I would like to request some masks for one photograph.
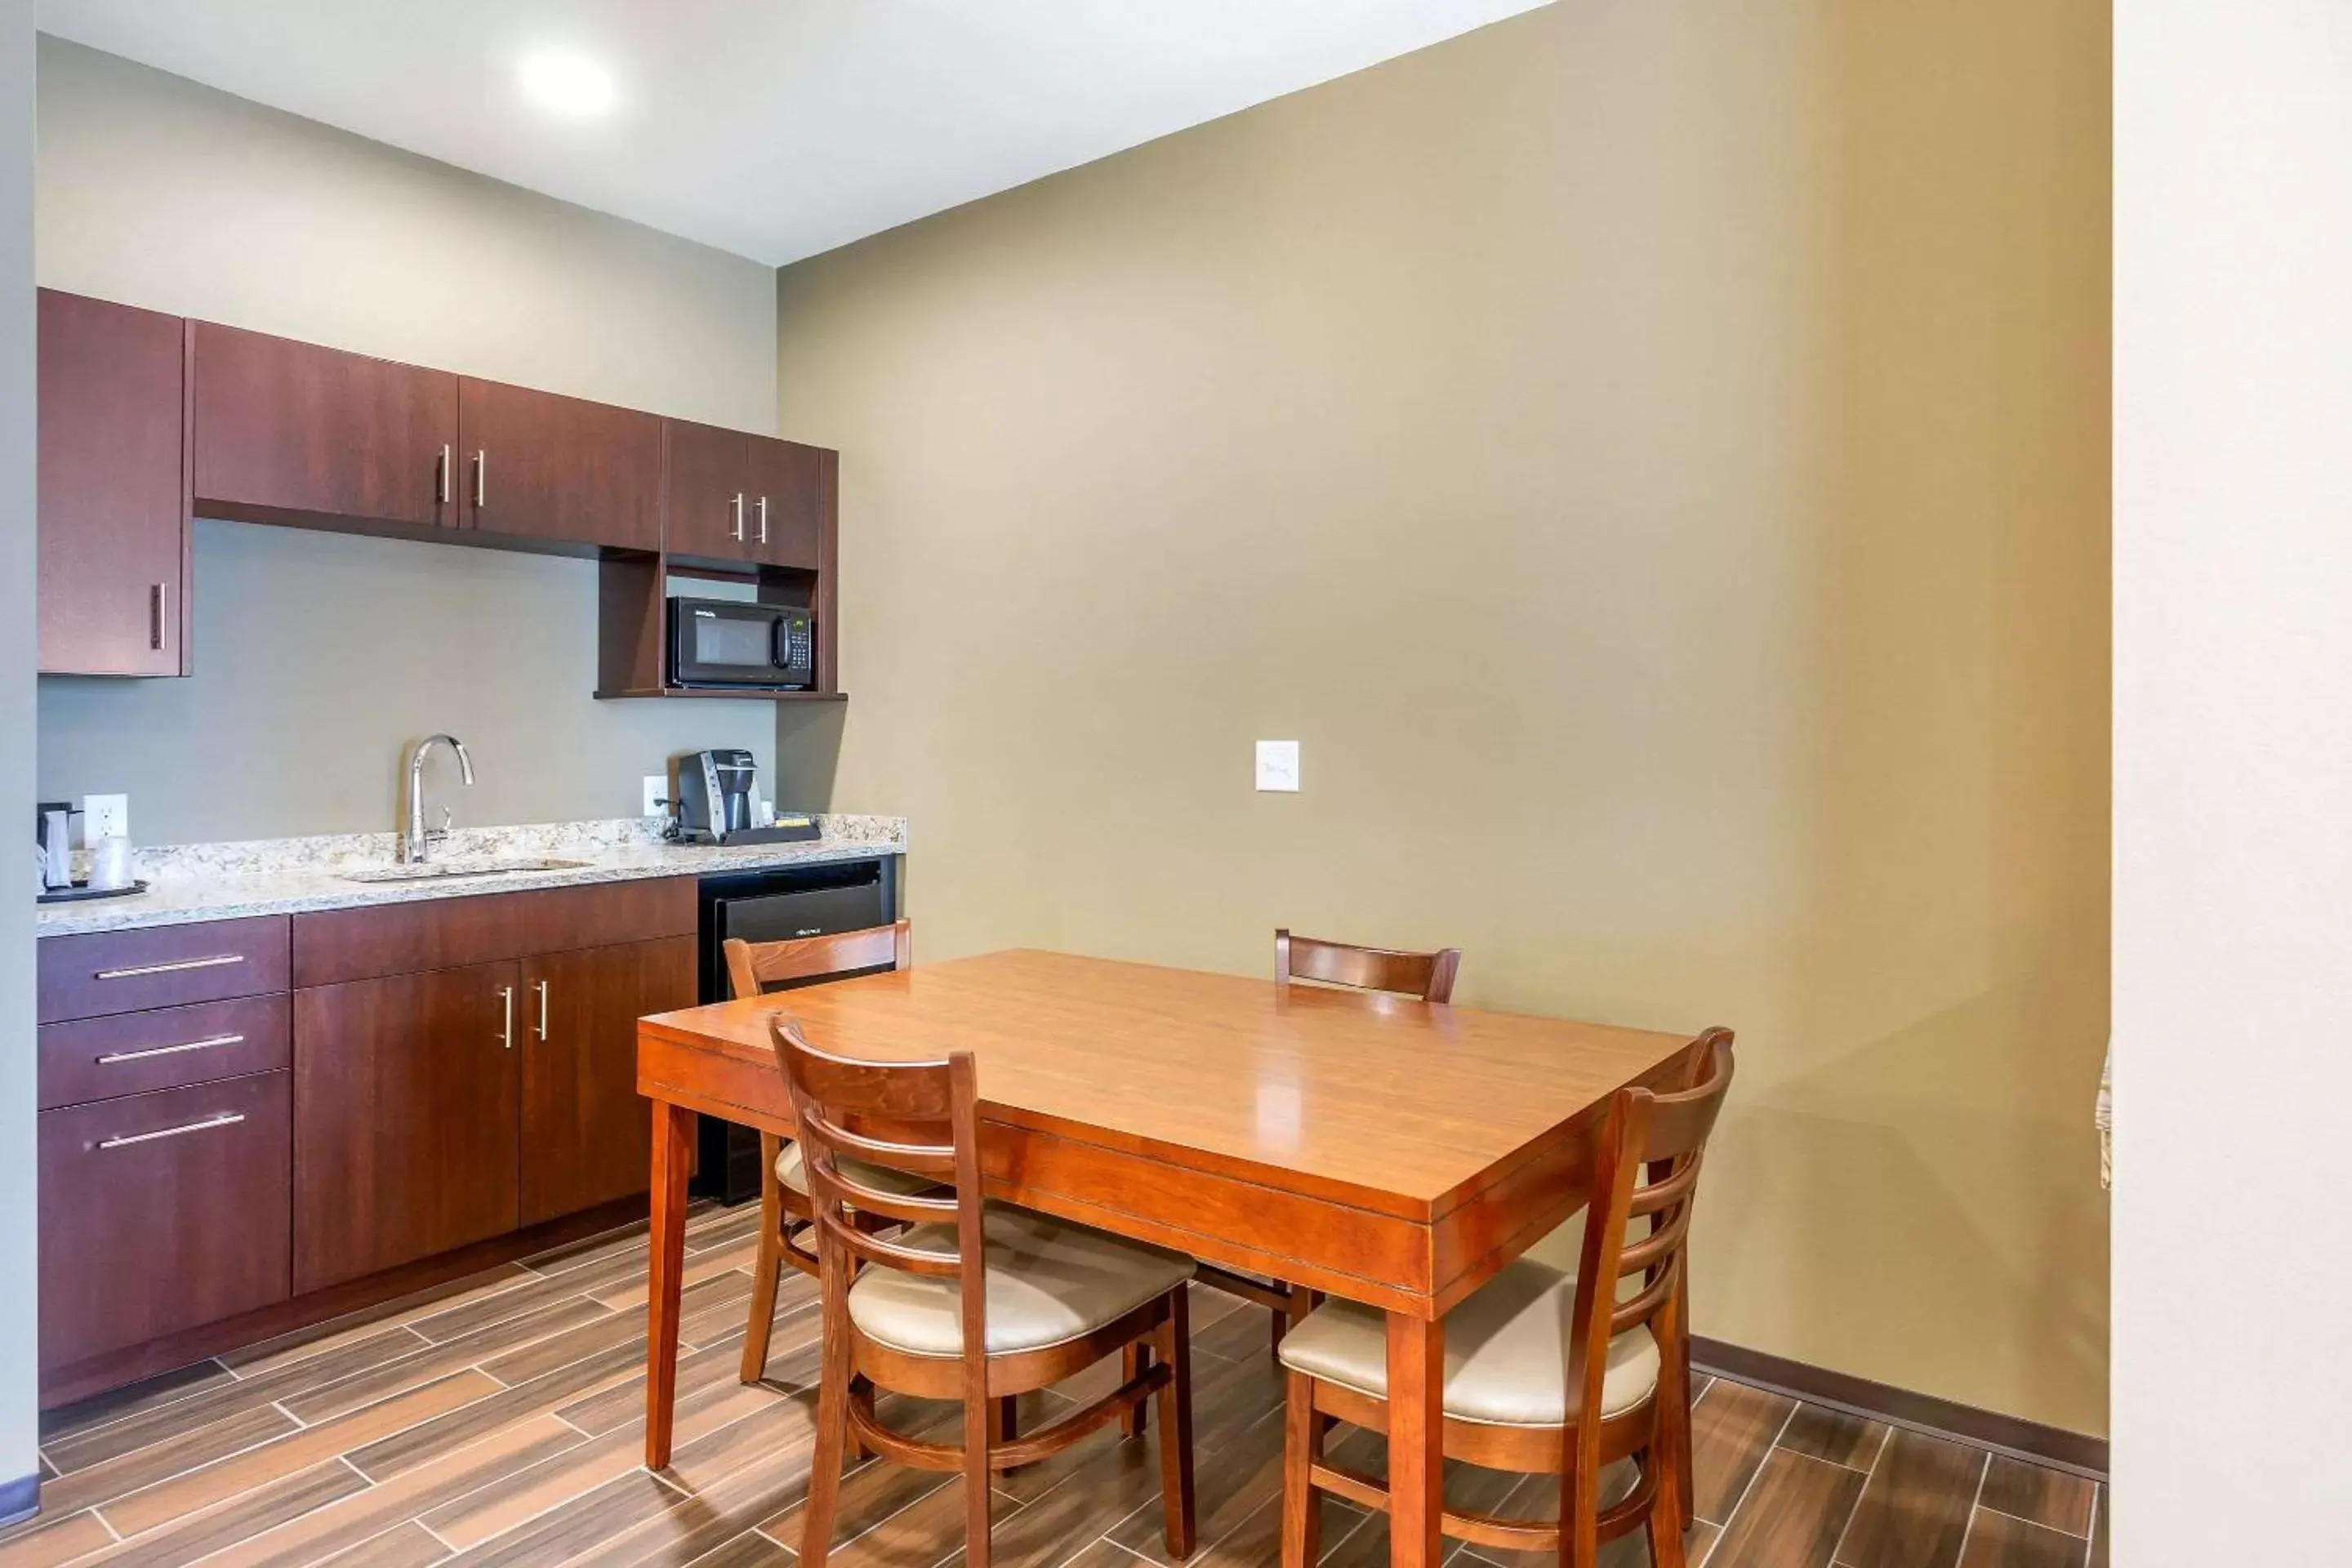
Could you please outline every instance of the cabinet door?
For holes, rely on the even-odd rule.
[[[192,328],[194,484],[196,500],[219,515],[267,521],[355,521],[426,526],[457,522],[457,379],[455,375],[198,321]]]
[[[44,673],[145,676],[184,675],[185,564],[189,507],[184,458],[186,326],[182,319],[44,289],[38,302],[38,668]]]
[[[635,1026],[642,1016],[694,1005],[696,998],[696,939],[678,937],[542,956],[524,961],[522,1002],[521,1222],[530,1225],[647,1190],[649,1184],[650,1109],[635,1089]]]
[[[517,965],[503,962],[297,991],[294,1006],[294,1280],[297,1292],[312,1290],[509,1231],[517,1225],[517,1115],[523,1009]]]
[[[667,459],[665,482],[664,547],[670,554],[725,561],[745,560],[751,531],[750,447],[754,438],[743,433],[678,420],[666,420]]]
[[[289,1293],[289,1183],[288,1073],[280,1070],[43,1112],[38,1117],[40,1363],[51,1369],[285,1300]]]
[[[834,511],[836,452],[773,438],[751,437],[752,519],[749,531],[749,554],[761,563],[817,569],[825,527]]]
[[[463,513],[466,526],[507,535],[652,551],[659,549],[662,470],[662,422],[656,416],[466,377],[460,383],[459,426],[464,474]]]

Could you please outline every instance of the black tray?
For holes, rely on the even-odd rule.
[[[84,901],[137,895],[150,890],[150,884],[144,880],[136,880],[128,886],[117,889],[93,889],[86,882],[41,893],[37,898],[37,903],[45,905]]]

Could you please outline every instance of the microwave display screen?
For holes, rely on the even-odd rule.
[[[694,616],[694,659],[698,664],[714,667],[763,668],[772,664],[772,623],[765,619],[712,616],[704,612]]]

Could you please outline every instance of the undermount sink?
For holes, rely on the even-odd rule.
[[[397,883],[577,869],[586,867],[590,862],[572,859],[515,857],[463,858],[384,866],[341,873],[344,880],[371,884]]]

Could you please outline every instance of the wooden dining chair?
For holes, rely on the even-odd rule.
[[[1594,1568],[1601,1541],[1643,1528],[1656,1568],[1685,1568],[1683,1500],[1691,1490],[1687,1457],[1668,1418],[1667,1363],[1677,1342],[1688,1230],[1704,1150],[1733,1077],[1730,1035],[1717,1029],[1702,1037],[1704,1079],[1683,1093],[1621,1089],[1593,1135],[1594,1195],[1580,1268],[1573,1274],[1524,1258],[1512,1262],[1444,1318],[1444,1456],[1482,1468],[1560,1476],[1559,1517],[1542,1521],[1444,1510],[1444,1533],[1480,1546],[1558,1554],[1561,1568]],[[1388,1421],[1385,1318],[1379,1310],[1339,1300],[1320,1307],[1285,1339],[1281,1357],[1287,1371],[1282,1568],[1310,1568],[1319,1556],[1318,1490],[1384,1512],[1390,1500],[1380,1480],[1329,1461],[1322,1452],[1324,1427],[1331,1418],[1385,1433]],[[1601,1490],[1603,1468],[1637,1458],[1632,1487],[1604,1506]]]
[[[1345,988],[1402,994],[1439,1004],[1449,1003],[1461,956],[1460,949],[1449,948],[1431,952],[1415,952],[1365,947],[1295,936],[1286,929],[1276,929],[1276,983],[1282,987],[1299,982]],[[1313,1308],[1315,1297],[1308,1288],[1202,1263],[1197,1277],[1205,1284],[1273,1310],[1272,1342],[1277,1352],[1287,1328],[1303,1320]]]
[[[761,1134],[761,1218],[749,1323],[740,1371],[742,1383],[757,1383],[765,1373],[782,1266],[788,1263],[814,1279],[818,1264],[809,1243],[814,1218],[799,1145],[766,1132]],[[722,945],[735,999],[761,995],[772,988],[848,972],[887,966],[904,971],[912,963],[911,924],[904,921],[843,933],[754,944],[736,938]],[[877,1169],[867,1173],[869,1183],[919,1193],[930,1184]]]
[[[823,1343],[816,1436],[798,1558],[803,1568],[824,1568],[845,1456],[853,1444],[906,1466],[964,1476],[967,1568],[988,1566],[993,1473],[1042,1460],[1157,1399],[1165,1544],[1176,1561],[1190,1556],[1195,1540],[1187,1295],[1191,1258],[982,1198],[975,1059],[967,1052],[932,1062],[881,1063],[835,1057],[814,1047],[781,1016],[772,1030],[805,1153],[820,1260]],[[1132,1347],[1141,1363],[1116,1389],[1051,1425],[1020,1438],[1009,1430],[1013,1402]],[[876,1415],[876,1388],[919,1399],[961,1402],[961,1443],[924,1441],[887,1427]],[[943,1191],[918,1196],[859,1179],[876,1167],[915,1175]],[[898,1220],[910,1227],[887,1238],[850,1223],[850,1210]]]

